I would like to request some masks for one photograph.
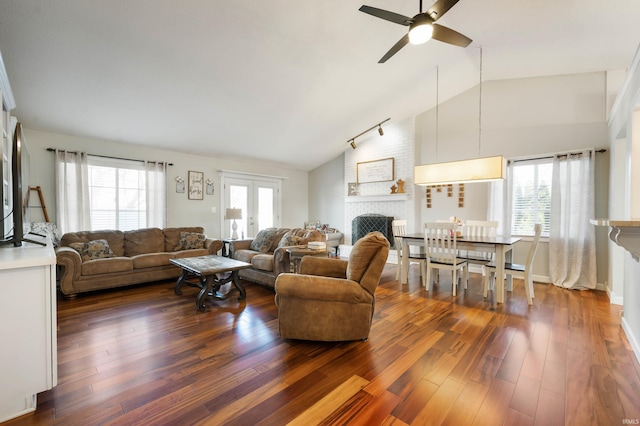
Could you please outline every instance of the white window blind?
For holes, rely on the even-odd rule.
[[[92,230],[108,229],[131,230],[147,227],[146,220],[146,184],[144,164],[138,161],[133,161],[92,156],[88,156],[89,185],[90,199],[91,223]]]
[[[549,237],[552,179],[552,159],[517,162],[513,165],[512,193],[512,235],[534,236],[534,224],[539,223],[543,226],[541,235]]]

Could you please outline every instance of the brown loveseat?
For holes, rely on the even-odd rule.
[[[277,278],[275,286],[276,295],[275,300],[278,310],[280,335],[284,338],[323,341],[367,340],[375,308],[375,291],[377,287],[389,253],[389,241],[378,231],[367,234],[356,242],[351,251],[349,260],[314,257],[303,257],[300,266],[300,274],[282,274]]]
[[[74,298],[78,293],[174,278],[180,275],[182,269],[170,263],[168,259],[216,254],[221,248],[223,244],[221,240],[207,239],[202,227],[182,227],[180,228],[149,228],[130,231],[107,230],[67,233],[62,236],[60,245],[56,250],[60,290],[68,298]],[[107,249],[101,240],[106,241]],[[188,247],[203,247],[193,249]],[[84,254],[84,261],[80,251]]]
[[[235,240],[230,243],[230,257],[252,264],[252,268],[244,269],[239,271],[240,278],[274,288],[276,278],[279,274],[290,271],[290,257],[286,251],[287,247],[306,244],[311,241],[322,241],[324,237],[319,230],[307,230],[299,228],[267,228],[259,232],[255,239]]]

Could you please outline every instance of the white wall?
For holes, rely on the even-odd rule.
[[[324,224],[328,224],[332,227],[344,233],[344,208],[342,202],[344,198],[344,153],[336,158],[309,172],[309,185],[308,194],[314,194],[309,197],[309,221],[319,221]]]
[[[288,227],[301,227],[308,218],[308,176],[307,172],[286,169],[276,165],[193,155],[116,142],[79,137],[48,132],[26,128],[25,139],[31,156],[30,185],[42,187],[48,213],[52,222],[56,222],[54,167],[54,154],[45,149],[53,148],[84,151],[90,154],[121,157],[139,160],[152,160],[172,162],[173,166],[168,169],[168,214],[167,223],[168,227],[185,226],[203,226],[208,236],[220,238],[221,193],[218,169],[285,177],[282,186],[282,212],[281,225]],[[182,176],[186,181],[189,170],[204,172],[204,178],[214,180],[215,195],[204,195],[204,200],[189,200],[186,193],[175,193],[175,176]],[[34,221],[38,220],[37,212],[33,212]],[[216,208],[216,213],[212,213],[212,208]]]

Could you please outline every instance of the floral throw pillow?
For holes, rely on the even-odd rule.
[[[256,251],[263,253],[267,253],[272,244],[277,232],[277,228],[268,228],[258,232],[256,236],[252,241],[250,245],[250,249]]]
[[[83,262],[97,259],[117,257],[110,248],[106,240],[102,239],[82,243],[80,242],[76,243],[72,243],[68,246],[74,249],[79,253],[81,257]]]
[[[180,232],[179,240],[176,246],[175,251],[187,250],[194,249],[199,249],[204,248],[204,244],[206,237],[204,234],[198,233]]]
[[[296,236],[291,232],[286,232],[288,233],[284,234],[278,245],[279,248],[284,247],[295,246],[300,244],[302,240],[302,238],[298,236]]]

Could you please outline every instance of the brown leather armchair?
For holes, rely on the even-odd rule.
[[[371,232],[356,242],[348,260],[306,256],[302,260],[300,266],[300,274],[285,273],[278,276],[275,285],[275,301],[278,308],[280,336],[284,338],[323,341],[367,340],[369,334],[375,303],[375,292],[389,253],[389,241],[379,232]]]

